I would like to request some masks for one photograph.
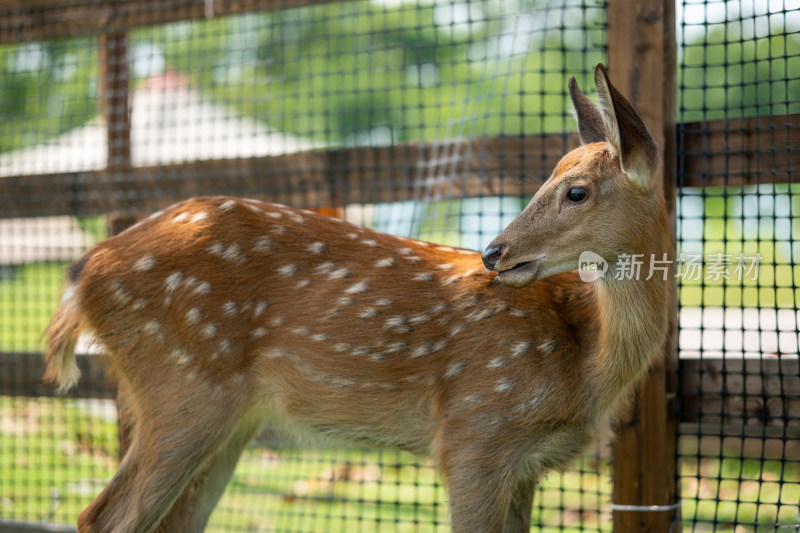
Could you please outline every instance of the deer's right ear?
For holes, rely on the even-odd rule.
[[[597,64],[595,78],[600,110],[607,140],[619,154],[622,171],[645,190],[651,186],[660,166],[660,158],[656,144],[635,109],[611,83],[606,70],[602,64]]]
[[[586,144],[606,141],[605,130],[601,114],[596,107],[583,93],[578,86],[574,76],[571,76],[569,80],[569,90],[573,105],[574,111],[578,125],[580,139],[582,144]]]

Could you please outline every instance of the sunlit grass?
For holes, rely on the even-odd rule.
[[[307,449],[284,443],[277,445],[258,441],[247,448],[225,493],[213,515],[208,531],[262,531],[355,532],[360,531],[449,532],[447,496],[431,463],[403,452],[350,449]],[[118,465],[117,431],[112,402],[51,399],[28,400],[0,397],[0,520],[74,524],[78,515],[110,478]],[[779,526],[796,526],[800,488],[800,460],[778,447],[762,452],[758,459],[752,450],[744,452],[739,439],[705,444],[700,451],[696,438],[688,436],[680,440],[682,509],[685,531],[734,531],[767,531]],[[548,473],[535,500],[533,521],[541,531],[611,531],[611,479],[609,461],[590,456],[580,459],[571,471]]]

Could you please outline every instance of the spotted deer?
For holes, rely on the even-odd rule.
[[[80,532],[202,531],[244,447],[265,420],[280,424],[299,434],[312,434],[359,445],[397,448],[432,456],[448,488],[453,532],[520,532],[529,530],[533,493],[538,479],[546,470],[566,467],[587,445],[661,353],[667,335],[670,286],[663,276],[622,277],[616,264],[623,253],[668,258],[671,248],[658,148],[633,108],[610,83],[605,68],[599,64],[595,73],[598,108],[569,79],[582,145],[564,156],[521,214],[481,254],[384,234],[310,212],[253,200],[224,197],[197,198],[178,203],[94,247],[70,268],[61,303],[47,331],[47,378],[68,390],[80,377],[73,354],[80,331],[90,332],[102,348],[118,381],[120,403],[133,426],[131,444],[114,478],[79,518]],[[590,249],[610,265],[604,277],[585,283],[577,272],[580,253]]]

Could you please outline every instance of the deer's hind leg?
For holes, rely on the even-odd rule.
[[[196,476],[199,483],[183,497],[186,504],[196,503],[205,506],[209,500],[215,502],[224,487],[221,480],[230,474],[240,451],[253,431],[247,412],[254,402],[241,397],[242,390],[231,391],[219,384],[175,382],[161,382],[154,378],[147,388],[148,394],[125,402],[135,425],[130,446],[111,482],[79,517],[78,528],[81,533],[96,532],[150,532],[156,529]],[[131,390],[126,385],[120,391]]]
[[[207,461],[196,472],[159,526],[158,531],[162,533],[190,533],[203,531],[213,510],[224,492],[244,448],[258,429],[260,420],[245,420],[233,433],[225,444]]]

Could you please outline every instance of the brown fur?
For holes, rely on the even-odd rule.
[[[449,488],[453,532],[520,532],[529,529],[532,496],[537,479],[547,469],[564,467],[585,447],[659,353],[666,331],[667,283],[659,280],[583,283],[574,271],[580,251],[592,249],[611,262],[621,253],[662,253],[670,249],[663,199],[656,185],[660,165],[648,155],[649,185],[623,172],[620,160],[638,156],[608,142],[592,142],[567,155],[525,211],[492,244],[502,247],[502,257],[491,268],[502,271],[546,253],[536,278],[484,271],[479,254],[385,235],[304,211],[254,201],[219,197],[193,199],[174,206],[94,248],[75,268],[60,308],[48,330],[48,377],[65,386],[74,384],[74,343],[79,330],[90,330],[109,353],[125,409],[135,424],[130,448],[113,480],[79,518],[80,532],[200,531],[219,497],[245,444],[265,419],[282,422],[293,431],[366,445],[400,448],[433,456]],[[563,187],[575,184],[591,189],[589,199],[579,207],[562,204]],[[604,123],[592,105],[576,100],[592,128]],[[635,125],[618,124],[617,136],[642,135]],[[648,137],[631,141],[631,146],[653,143]]]

